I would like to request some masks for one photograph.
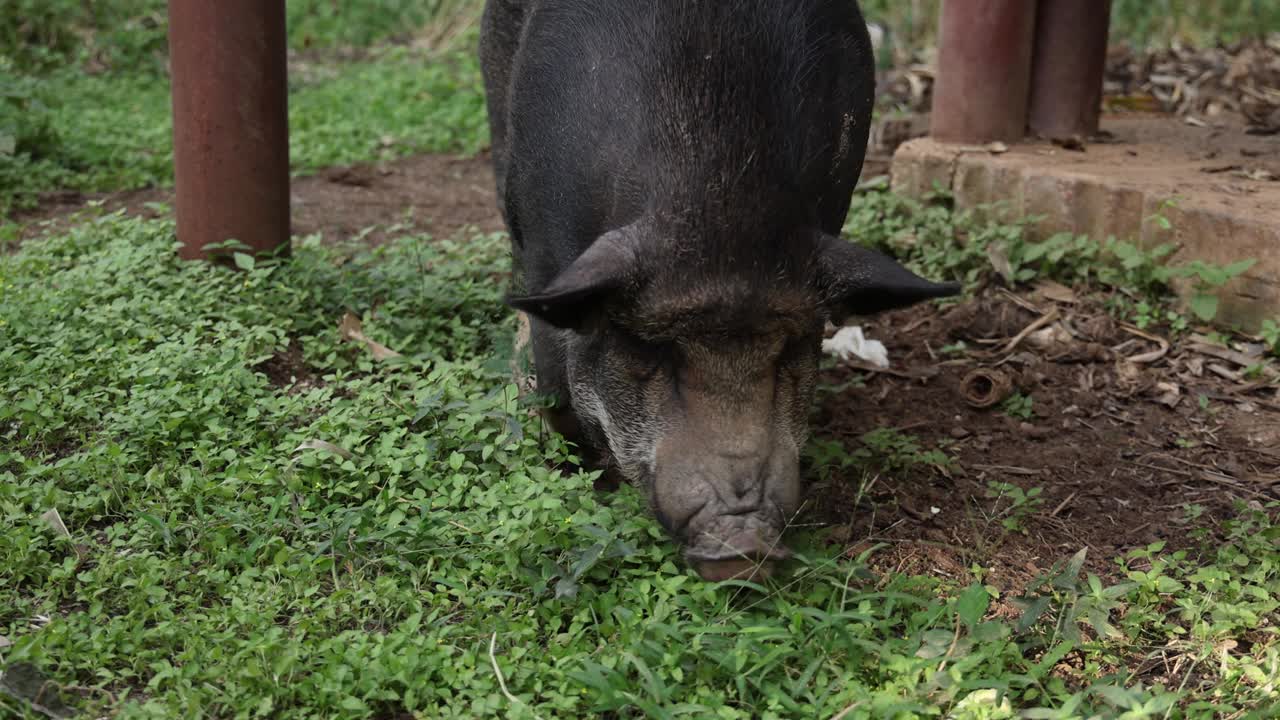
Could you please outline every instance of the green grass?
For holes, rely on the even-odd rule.
[[[0,17],[18,18],[22,21],[0,25],[0,56],[7,56],[26,71],[74,66],[92,66],[118,72],[161,71],[167,50],[167,0],[100,0],[89,3],[78,0],[0,0]],[[480,0],[364,0],[338,3],[331,0],[287,0],[285,5],[289,48],[294,50],[323,49],[339,47],[367,47],[389,41],[410,39],[431,25],[458,16],[474,15]]]
[[[109,0],[86,3],[76,0],[0,0],[0,17],[23,18],[23,22],[0,25],[0,54],[11,56],[23,66],[70,65],[92,57],[110,67],[131,67],[141,62],[159,66],[158,57],[165,52],[166,3],[162,0]],[[330,0],[288,0],[286,7],[290,46],[297,49],[349,46],[364,47],[391,40],[403,40],[444,17],[476,14],[483,0],[361,0],[341,3]],[[1267,0],[1113,0],[1112,25],[1115,37],[1141,44],[1166,44],[1175,39],[1201,43],[1232,40],[1280,31],[1280,9]],[[935,33],[940,0],[861,0],[860,5],[868,19],[886,24],[909,45],[929,42]]]
[[[419,152],[477,152],[488,140],[477,63],[472,54],[458,53],[432,59],[396,47],[373,58],[341,67],[341,72],[319,68],[293,80],[290,90],[290,147],[293,170],[303,172],[330,165],[393,158]],[[172,132],[168,81],[162,76],[143,74],[92,76],[62,70],[38,82],[23,83],[21,105],[14,99],[12,116],[19,129],[7,133],[17,137],[14,155],[0,155],[0,213],[8,207],[30,207],[41,192],[59,189],[106,191],[172,183]],[[0,141],[6,133],[0,121]],[[28,114],[34,103],[36,115]]]
[[[59,189],[98,192],[167,184],[172,181],[169,91],[165,68],[167,16],[163,0],[119,0],[85,3],[74,0],[0,0],[0,16],[24,18],[0,27],[0,217],[34,205],[40,193]],[[295,171],[303,172],[330,164],[384,159],[422,151],[474,152],[488,140],[473,45],[479,0],[450,0],[336,3],[325,0],[291,0],[286,4],[290,47],[295,50],[324,50],[343,47],[375,48],[372,59],[325,66],[322,53],[309,61],[321,66],[302,68],[291,85],[291,147]],[[1280,30],[1280,6],[1258,0],[1216,0],[1212,2],[1117,0],[1113,12],[1115,36],[1143,44],[1162,44],[1176,38],[1204,43]],[[868,17],[890,25],[897,44],[912,48],[933,42],[939,0],[907,3],[863,2]],[[426,51],[386,50],[389,41],[425,40]]]
[[[1146,249],[1130,239],[1102,238],[1060,232],[1042,240],[1030,240],[1025,230],[1037,217],[1012,218],[1002,202],[956,211],[950,192],[934,191],[916,199],[877,190],[862,193],[851,208],[844,231],[858,241],[891,254],[926,276],[953,279],[974,287],[996,276],[1011,288],[1040,279],[1050,279],[1091,291],[1122,290],[1105,294],[1109,312],[1140,327],[1159,327],[1175,335],[1187,331],[1195,320],[1206,323],[1217,320],[1220,288],[1252,267],[1257,259],[1248,258],[1223,266],[1198,261],[1176,262],[1171,259],[1177,246],[1169,241]],[[1263,343],[1276,344],[1273,320],[1261,327]],[[1145,219],[1169,232],[1171,223],[1159,212]],[[1182,299],[1174,292],[1176,282],[1185,282],[1191,291]]]
[[[85,220],[65,235],[32,241],[0,264],[0,566],[0,667],[28,661],[89,704],[120,717],[381,717],[403,709],[423,717],[580,717],[607,710],[620,717],[826,718],[847,709],[847,718],[1004,717],[993,691],[1030,717],[1204,717],[1275,706],[1278,661],[1273,618],[1280,586],[1275,528],[1263,513],[1243,510],[1230,539],[1201,561],[1157,549],[1124,561],[1129,583],[1108,588],[1071,567],[1025,603],[1024,624],[988,614],[996,589],[963,580],[872,574],[862,558],[840,559],[818,541],[821,529],[795,533],[801,559],[792,573],[766,588],[702,584],[679,562],[635,492],[594,496],[590,476],[550,470],[571,457],[571,448],[540,433],[504,375],[513,323],[498,299],[507,263],[503,238],[485,235],[454,243],[409,236],[374,251],[327,248],[306,240],[287,264],[257,260],[247,272],[175,261],[172,223],[111,216]],[[1148,656],[1172,652],[1197,665],[1185,687],[1160,687],[1130,674]],[[309,382],[275,387],[258,367],[290,342],[300,343]],[[338,319],[348,310],[363,319],[365,333],[403,355],[381,363],[339,336]],[[902,436],[868,441],[900,462],[943,463]],[[872,462],[826,444],[824,463]],[[56,508],[71,535],[64,539],[40,516]],[[19,702],[0,694],[0,712],[23,717]],[[1224,641],[1250,639],[1222,656]],[[515,700],[504,698],[493,661]]]
[[[8,206],[27,207],[34,203],[37,193],[58,189],[93,191],[137,188],[164,182],[172,178],[172,145],[168,85],[157,78],[143,75],[99,77],[62,73],[30,88],[28,97],[39,109],[37,115],[17,117],[19,122],[38,124],[45,137],[37,142],[22,142],[34,132],[19,130],[16,152],[8,157],[0,156],[0,212]]]
[[[0,32],[0,217],[35,204],[40,193],[56,190],[99,192],[172,184],[172,132],[169,81],[163,66],[166,50],[164,1],[117,0],[107,3],[30,3],[26,0],[8,0],[27,22]],[[312,54],[295,61],[290,82],[290,147],[293,170],[300,173],[335,164],[389,159],[419,152],[476,152],[488,141],[478,64],[474,51],[474,26],[459,35],[443,32],[464,25],[472,9],[457,1],[335,4],[319,0],[293,1],[287,4],[291,45],[295,50],[352,46],[367,48],[360,60],[343,62]],[[385,44],[387,40],[420,34],[438,41],[419,49]]]
[[[573,449],[541,433],[505,373],[513,323],[499,299],[508,262],[502,237],[484,236],[448,242],[410,235],[374,251],[301,243],[290,263],[247,262],[248,272],[174,261],[172,223],[89,215],[63,235],[34,240],[0,259],[0,632],[0,669],[29,661],[86,706],[122,717],[385,717],[404,710],[426,717],[662,717],[1008,718],[995,692],[1026,717],[1217,717],[1277,710],[1280,657],[1274,622],[1280,579],[1276,508],[1242,509],[1222,541],[1198,557],[1151,548],[1116,561],[1123,583],[1111,587],[1081,572],[1078,556],[1020,603],[1026,614],[1006,621],[988,611],[1000,592],[973,580],[874,574],[866,557],[840,559],[815,528],[794,533],[801,557],[791,574],[764,588],[701,583],[680,563],[634,491],[598,498],[588,474],[559,472]],[[52,16],[36,43],[4,41],[0,135],[8,132],[16,152],[0,158],[0,207],[51,188],[116,189],[169,180],[168,94],[159,68],[155,1],[96,3],[11,1],[0,8]],[[292,78],[293,161],[296,170],[425,150],[475,150],[485,141],[476,70],[472,56],[381,49],[355,64],[314,64]],[[1140,297],[1166,289],[1158,257],[1137,253],[1118,263],[1095,263],[1103,248],[1071,238],[1028,245],[1017,228],[876,192],[859,198],[845,230],[868,244],[891,249],[922,271],[974,281],[989,270],[988,245],[1003,246],[1017,279],[1051,275],[1074,283],[1131,284]],[[377,43],[403,33],[401,12],[429,6],[356,3],[340,16],[319,0],[289,3],[294,47]],[[817,477],[951,461],[902,434],[876,430],[856,452],[820,437],[806,454]],[[381,363],[339,336],[338,321],[348,310],[362,319],[367,334],[404,355]],[[302,346],[304,384],[272,386],[261,366],[291,342]],[[1032,524],[1035,498],[1008,496],[1002,526],[1011,533]],[[1183,662],[1170,688],[1135,672],[1161,656]],[[21,702],[0,692],[0,716],[35,717]],[[95,48],[110,71],[89,77],[78,70]],[[42,516],[55,508],[70,532],[63,538]],[[107,19],[62,21],[90,10]]]
[[[478,152],[488,141],[488,130],[478,65],[473,53],[458,52],[442,60],[425,61],[417,54],[396,49],[375,61],[345,66],[337,77],[299,87],[291,97],[291,146],[294,167],[310,170],[333,165],[426,152]]]

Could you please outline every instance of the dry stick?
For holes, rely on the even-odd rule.
[[[495,652],[497,632],[494,632],[491,637],[488,654],[490,661],[500,686],[501,691],[508,701],[514,705],[525,705],[524,702],[510,693],[506,685],[504,677],[496,660]],[[538,715],[530,710],[534,717],[541,720]]]
[[[447,523],[464,531],[472,534],[476,534],[476,531],[466,526],[459,522],[452,520],[448,520]]]
[[[1242,484],[1238,479],[1224,475],[1209,466],[1184,460],[1171,455],[1152,453],[1156,455],[1200,470],[1199,474],[1175,469],[1162,467],[1133,461],[1125,461],[1129,464],[1191,478],[1198,478],[1205,481],[1228,487],[1248,495],[1265,499],[1271,499],[1268,494],[1254,490]]]
[[[1122,330],[1155,343],[1160,347],[1153,351],[1129,357],[1127,361],[1137,364],[1148,364],[1156,362],[1166,356],[1170,348],[1170,344],[1166,339],[1153,335],[1126,323],[1119,323]]]
[[[1016,466],[1002,465],[971,464],[970,467],[980,470],[989,471],[1004,472],[1009,474],[1027,476],[1037,476],[1042,474],[1043,471]]]
[[[945,669],[950,659],[954,653],[957,647],[961,629],[961,622],[958,616],[955,623],[955,629],[952,641],[941,662],[936,672],[940,675]]]
[[[1263,380],[1249,382],[1227,390],[1227,394],[1246,394],[1251,393],[1257,390],[1263,389],[1273,386],[1270,381]]]
[[[910,323],[902,328],[900,332],[905,335],[908,334],[919,327],[931,321],[933,318],[929,316],[926,316]]]
[[[1193,352],[1227,361],[1242,367],[1248,367],[1260,365],[1262,374],[1271,379],[1280,378],[1280,373],[1274,369],[1265,365],[1266,359],[1262,357],[1252,357],[1236,351],[1219,347],[1203,342],[1194,342],[1187,348]]]
[[[1184,477],[1194,477],[1194,474],[1187,471],[1134,461],[1123,460],[1123,462],[1132,466],[1177,475]]]
[[[1215,472],[1201,471],[1200,478],[1206,481],[1225,486],[1257,498],[1266,499],[1271,499],[1271,496],[1266,493],[1260,492],[1240,484],[1233,479]]]
[[[1045,311],[1029,301],[1003,288],[1000,291],[1008,300],[1028,310],[1037,314],[1043,315]]]
[[[905,379],[912,380],[927,379],[932,377],[937,373],[923,372],[915,372],[915,373],[900,371],[888,368],[881,368],[870,364],[853,361],[848,361],[845,365],[856,370],[876,374],[882,374]]]
[[[1057,308],[1053,309],[1028,325],[1013,338],[1002,350],[1003,354],[1011,352],[1028,336],[1033,332],[1042,328],[1058,319],[1060,314]]]
[[[1066,498],[1050,513],[1049,517],[1056,517],[1077,495],[1079,491],[1074,491]]]
[[[850,713],[862,705],[863,701],[857,701],[842,710],[837,714],[830,719],[832,720],[842,720]]]
[[[1223,366],[1216,363],[1208,363],[1205,367],[1205,369],[1218,376],[1230,381],[1239,382],[1242,380],[1242,374],[1231,370]]]

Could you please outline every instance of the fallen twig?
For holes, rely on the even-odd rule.
[[[1006,289],[999,290],[1007,299],[1025,309],[1039,315],[1043,315],[1046,313],[1033,303],[1013,293]]]
[[[973,464],[971,467],[980,470],[1004,472],[1010,474],[1028,476],[1038,476],[1042,471],[1014,466]]]
[[[1149,364],[1160,360],[1168,354],[1171,345],[1166,339],[1153,335],[1126,323],[1120,323],[1120,328],[1129,333],[1148,340],[1159,345],[1156,350],[1132,356],[1126,359],[1130,362],[1137,364]]]
[[[1057,308],[1055,307],[1027,326],[1014,337],[1001,351],[1007,353],[1012,352],[1027,336],[1057,320],[1060,314]]]
[[[1265,358],[1251,356],[1240,352],[1210,344],[1197,340],[1189,345],[1188,349],[1194,352],[1223,360],[1245,368],[1258,367],[1262,375],[1270,379],[1280,378],[1280,371],[1265,364]]]
[[[488,651],[490,661],[498,681],[501,691],[506,699],[513,705],[525,705],[525,703],[511,693],[506,686],[505,679],[496,660],[495,650],[497,633],[493,632]],[[534,715],[535,719],[539,717],[535,712]]]
[[[853,362],[846,362],[845,365],[849,368],[869,373],[882,374],[910,380],[915,380],[928,379],[933,377],[937,374],[937,370],[932,368],[922,371],[907,372],[886,368],[878,367],[867,363]]]
[[[1049,517],[1056,517],[1077,495],[1079,491],[1073,491],[1049,514]]]

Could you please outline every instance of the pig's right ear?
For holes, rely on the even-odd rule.
[[[925,300],[959,294],[962,286],[957,283],[935,283],[917,275],[886,255],[852,243],[840,238],[824,235],[820,241],[818,263],[834,322],[848,315],[870,315],[888,310],[906,307]]]
[[[621,287],[636,268],[638,261],[633,226],[628,226],[605,233],[594,242],[571,264],[538,293],[524,296],[506,298],[509,305],[539,318],[556,327],[567,329],[578,329],[603,296]]]

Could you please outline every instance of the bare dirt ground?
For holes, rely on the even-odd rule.
[[[293,234],[302,236],[319,233],[326,242],[342,242],[363,233],[363,239],[374,245],[384,240],[390,228],[425,232],[438,237],[448,237],[466,227],[489,233],[503,229],[494,200],[493,177],[486,154],[473,158],[444,155],[419,155],[383,164],[361,164],[328,168],[315,174],[293,179],[291,190]],[[151,218],[166,210],[158,209],[157,203],[172,207],[174,196],[172,188],[89,194],[74,192],[52,193],[43,198],[38,208],[16,217],[17,222],[24,223],[23,239],[75,222],[71,214],[91,202],[100,202],[108,213],[124,208],[128,213]]]
[[[1160,540],[1173,549],[1194,547],[1196,528],[1215,536],[1220,522],[1235,515],[1237,501],[1258,509],[1280,496],[1280,398],[1274,370],[1263,370],[1252,380],[1242,371],[1260,360],[1260,347],[1246,345],[1237,351],[1193,339],[1175,343],[1112,320],[1101,308],[1102,297],[1081,298],[1059,285],[1017,296],[998,289],[944,311],[926,307],[891,313],[863,324],[865,332],[887,344],[893,366],[889,372],[839,368],[828,373],[829,384],[863,381],[825,399],[818,410],[819,436],[841,439],[856,448],[858,435],[889,426],[918,437],[922,449],[943,448],[956,462],[946,469],[919,466],[882,475],[859,492],[863,477],[836,477],[810,490],[815,519],[848,526],[833,535],[855,555],[876,542],[889,543],[877,565],[963,577],[976,564],[998,587],[1018,589],[1053,563],[1089,547],[1089,568],[1107,577],[1116,575],[1115,556]],[[1030,399],[1026,418],[1001,406],[979,408],[969,401],[990,384],[965,378],[976,370],[997,371],[1009,381],[1008,391]],[[1011,495],[992,491],[993,482],[1040,490],[1039,501],[1018,510]],[[961,340],[969,347],[963,354],[941,351]],[[1003,520],[1013,519],[1018,529],[1006,531]]]
[[[1112,320],[1102,309],[1103,299],[1051,285],[1015,295],[996,287],[945,311],[926,306],[893,313],[863,323],[868,335],[888,345],[892,368],[884,371],[842,365],[823,373],[824,392],[815,411],[818,437],[836,439],[855,451],[864,432],[890,427],[917,439],[922,450],[941,449],[955,461],[942,469],[924,464],[889,469],[871,478],[852,471],[812,482],[802,522],[833,526],[828,539],[855,555],[876,543],[888,544],[873,556],[876,567],[963,577],[977,566],[1001,589],[1016,590],[1054,563],[1088,546],[1090,569],[1114,577],[1116,555],[1161,539],[1173,547],[1190,547],[1199,527],[1213,535],[1239,502],[1258,507],[1280,496],[1280,395],[1273,370],[1246,370],[1259,362],[1262,347],[1246,343],[1227,348],[1194,338],[1176,343]],[[295,232],[321,233],[326,242],[346,240],[371,227],[363,239],[380,243],[391,226],[404,223],[442,238],[473,229],[500,231],[488,159],[424,155],[385,165],[330,169],[294,183]],[[1030,399],[1017,408],[975,407],[964,394],[1001,388],[963,382],[976,369],[997,370],[1008,382],[1007,391]],[[167,191],[152,190],[101,197],[107,208],[153,215],[146,203],[172,201]],[[87,197],[53,197],[33,217],[61,224]],[[1041,492],[1034,501],[1017,508],[1008,493],[992,492],[993,482]],[[943,350],[962,341],[966,351]]]

